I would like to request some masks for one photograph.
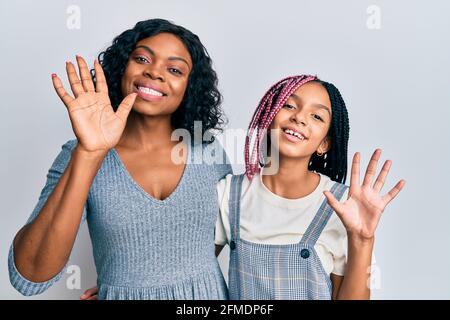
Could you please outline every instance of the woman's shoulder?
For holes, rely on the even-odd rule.
[[[232,173],[232,169],[231,164],[225,150],[217,139],[211,142],[191,143],[192,150],[192,154],[190,158],[191,163],[195,164],[199,164],[203,165],[203,168],[207,170],[211,170],[216,181],[217,182],[228,174]]]
[[[54,161],[53,166],[65,168],[70,160],[72,156],[72,154],[74,150],[78,144],[78,140],[76,139],[71,139],[66,141],[66,142],[62,144],[61,149]],[[112,153],[112,148],[108,153],[106,157],[106,158],[111,157]],[[101,168],[103,168],[106,162],[103,162]]]
[[[78,143],[76,139],[71,139],[73,140],[69,140],[62,144],[61,149],[55,159],[52,165],[52,168],[58,170],[63,170],[67,165],[71,157],[72,152],[75,148],[77,144]]]
[[[224,161],[224,159],[225,161],[227,156],[225,150],[219,140],[218,140],[216,136],[212,141],[202,141],[201,145],[201,149],[204,154],[204,159],[207,160],[211,158],[215,158],[213,159],[218,160],[220,159]],[[199,143],[194,143],[194,145],[199,145]]]
[[[78,143],[77,139],[73,139],[66,141],[62,146],[63,151],[64,149],[67,150],[72,151],[76,147]]]

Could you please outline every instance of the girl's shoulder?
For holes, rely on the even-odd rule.
[[[220,209],[222,213],[228,214],[228,207],[231,189],[237,186],[237,179],[233,179],[233,177],[242,176],[238,174],[228,173],[218,181],[216,189],[217,189],[217,193]],[[240,198],[243,199],[250,190],[251,183],[243,173],[242,175],[244,176],[242,182]]]
[[[341,200],[343,200],[347,198],[348,192],[349,187],[346,185],[342,183],[334,181],[329,177],[323,174],[319,173],[321,179],[320,181],[319,188],[323,191],[331,191],[334,185],[336,189],[337,190],[343,190],[343,194],[341,198]]]
[[[241,188],[241,199],[245,197],[247,194],[252,192],[252,189],[254,192],[257,183],[256,179],[260,178],[256,174],[251,181],[248,178],[244,173],[238,174],[228,173],[221,179],[219,181],[217,185],[217,189],[219,197],[223,199],[228,200],[229,195],[232,187],[236,187],[239,182],[237,178],[242,177]]]

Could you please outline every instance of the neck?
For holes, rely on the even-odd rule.
[[[262,180],[265,186],[272,192],[282,197],[290,199],[295,199],[303,197],[313,192],[319,183],[320,179],[319,175],[308,170],[308,165],[311,157],[300,158],[289,158],[280,156],[278,163],[278,169],[276,173],[272,175],[262,175]]]
[[[171,115],[167,115],[155,117],[151,116],[147,116],[137,113],[132,110],[129,115],[127,121],[124,131],[118,145],[124,148],[143,150],[151,150],[156,148],[172,146],[179,141],[172,141],[171,137],[173,130],[171,122]]]

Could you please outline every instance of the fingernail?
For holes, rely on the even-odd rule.
[[[53,78],[57,76],[56,73],[53,73],[51,74],[52,78]]]
[[[95,58],[94,63],[98,63],[98,60],[96,59]]]

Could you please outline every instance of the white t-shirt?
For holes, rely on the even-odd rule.
[[[256,174],[250,183],[245,176],[242,185],[240,208],[240,237],[247,241],[264,244],[291,244],[299,242],[317,212],[325,197],[323,191],[330,190],[334,183],[329,177],[320,174],[320,182],[314,191],[307,196],[297,199],[286,199],[271,192],[263,183],[260,174]],[[327,274],[332,273],[343,277],[345,271],[347,254],[347,231],[339,218],[334,211],[315,245],[315,249]],[[229,211],[228,202],[232,175],[229,174],[217,184],[220,213],[216,224],[215,241],[216,245],[224,245],[228,243],[230,238]],[[340,200],[344,202],[347,198],[348,188]]]

